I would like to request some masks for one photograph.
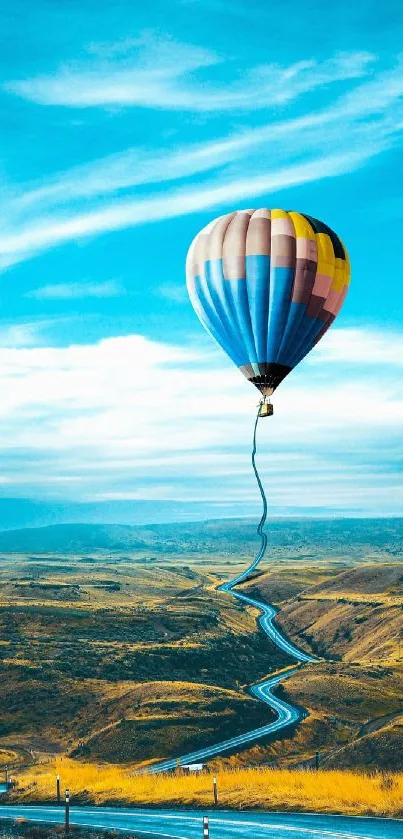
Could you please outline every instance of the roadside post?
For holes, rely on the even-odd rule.
[[[318,770],[320,766],[320,753],[318,750],[315,754],[315,766],[316,770]]]
[[[209,839],[210,836],[209,831],[209,819],[206,815],[203,818],[203,839]]]
[[[65,796],[65,831],[66,835],[69,831],[70,825],[70,794],[68,789],[66,789]]]
[[[213,778],[213,793],[214,805],[217,806],[218,804],[218,794],[217,779],[215,775]]]
[[[60,776],[61,775],[57,774],[56,779],[56,788],[57,802],[59,805],[61,801],[60,788]]]

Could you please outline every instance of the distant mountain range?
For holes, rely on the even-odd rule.
[[[0,552],[45,553],[84,553],[100,551],[116,552],[150,551],[155,554],[184,552],[201,554],[218,553],[229,555],[248,555],[255,550],[257,542],[255,519],[223,519],[200,522],[185,522],[137,526],[118,524],[93,524],[71,523],[4,531],[0,533]],[[267,521],[270,549],[274,555],[310,557],[314,558],[324,554],[342,558],[348,556],[371,556],[385,553],[390,556],[403,557],[403,519],[274,519]]]
[[[171,521],[202,520],[215,516],[215,512],[207,510],[203,502],[187,501],[173,501],[138,499],[130,500],[124,499],[116,500],[79,502],[41,499],[2,497],[0,501],[0,531],[4,530],[40,527],[56,524],[89,523],[98,524],[108,524],[108,523],[136,525]],[[249,515],[254,513],[254,508],[235,508],[229,503],[229,509],[220,511],[220,515]]]
[[[129,499],[90,501],[76,501],[56,499],[43,499],[0,497],[0,532],[13,529],[33,528],[65,524],[80,524],[109,525],[110,521],[115,525],[125,525],[139,526],[171,522],[193,522],[219,519],[258,517],[261,512],[261,500],[256,487],[256,498],[252,501],[246,501],[221,498],[218,503],[192,499],[182,500]],[[329,508],[324,497],[323,505],[308,507],[305,502],[302,516],[314,519],[353,517],[358,519],[364,514],[360,507],[358,498],[354,509],[342,506]],[[289,517],[297,518],[301,516],[301,509],[276,505],[270,493],[270,513],[274,518]]]

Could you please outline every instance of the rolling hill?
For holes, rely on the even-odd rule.
[[[0,552],[63,553],[101,551],[148,551],[170,553],[174,552],[206,555],[213,551],[217,554],[238,555],[253,554],[256,548],[256,521],[249,519],[226,519],[200,522],[138,526],[117,524],[86,524],[77,523],[50,525],[44,527],[4,530],[0,532]],[[318,555],[334,556],[342,558],[375,556],[386,552],[389,557],[403,557],[403,518],[386,519],[273,519],[268,522],[269,550],[274,557],[293,557],[314,558]]]
[[[303,669],[286,682],[285,689],[291,701],[309,709],[309,716],[297,731],[289,754],[302,755],[304,748],[307,755],[321,748],[325,767],[402,768],[403,701],[402,694],[403,659],[403,566],[401,562],[365,562],[345,568],[321,561],[298,572],[295,566],[262,573],[244,588],[251,593],[276,603],[280,608],[276,620],[283,631],[302,648],[324,659],[321,663]],[[275,752],[284,755],[284,749],[280,743]]]

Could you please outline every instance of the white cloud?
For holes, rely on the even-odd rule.
[[[11,493],[29,486],[29,493],[81,499],[102,498],[136,498],[176,499],[253,504],[258,498],[250,467],[251,432],[258,395],[219,350],[212,349],[207,357],[201,347],[184,349],[133,335],[82,346],[9,348],[0,350],[1,424],[0,452],[4,481]],[[399,378],[384,377],[376,398],[376,412],[372,409],[381,360],[365,374],[351,368],[349,358],[330,361],[318,348],[315,366],[307,362],[294,371],[275,396],[275,415],[259,427],[259,460],[273,503],[289,509],[322,506],[390,512],[403,502],[401,482],[396,469],[402,457],[403,400]],[[375,356],[386,337],[365,328],[351,331],[351,342],[367,348]],[[347,330],[333,330],[335,347],[342,345]],[[403,338],[397,334],[395,348]]]
[[[101,282],[83,282],[61,283],[50,284],[42,286],[27,293],[26,296],[38,299],[57,300],[71,300],[89,298],[102,298],[119,296],[125,293],[124,287],[117,280],[110,280]]]
[[[314,363],[328,362],[347,363],[354,365],[375,367],[375,365],[395,366],[403,367],[403,334],[392,330],[384,332],[374,329],[347,328],[329,330],[324,340],[319,344],[316,353],[311,357]]]
[[[127,53],[124,60],[109,62],[99,59],[90,65],[88,60],[80,65],[65,66],[52,75],[10,82],[5,85],[6,90],[43,105],[61,105],[75,108],[125,106],[201,112],[212,112],[228,110],[254,110],[288,103],[303,94],[333,83],[362,77],[375,57],[364,52],[342,53],[320,62],[310,58],[287,67],[276,64],[264,64],[242,69],[233,62],[227,62],[228,74],[235,79],[221,86],[207,81],[204,77],[197,79],[198,72],[222,63],[223,59],[210,51],[198,47],[157,39],[146,38],[144,43],[132,42],[135,53],[132,59]]]

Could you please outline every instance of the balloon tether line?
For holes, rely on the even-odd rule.
[[[223,584],[219,588],[223,590],[229,591],[237,584],[243,581],[255,570],[262,560],[266,551],[268,540],[267,534],[265,533],[264,528],[267,516],[267,501],[264,489],[256,464],[257,438],[257,432],[258,422],[261,415],[261,407],[265,400],[264,398],[259,404],[258,410],[254,426],[252,452],[251,457],[252,465],[263,503],[263,510],[261,518],[257,527],[257,533],[261,540],[261,545],[255,558],[245,571],[229,582]]]
[[[253,444],[251,460],[256,479],[262,499],[263,509],[261,518],[257,528],[257,533],[261,539],[261,546],[253,563],[250,570],[257,567],[265,555],[268,540],[267,535],[264,530],[264,526],[267,518],[267,501],[264,489],[256,464],[255,455],[256,457],[257,444],[256,439],[258,422],[260,417],[261,404],[259,406],[255,422],[253,438]]]

